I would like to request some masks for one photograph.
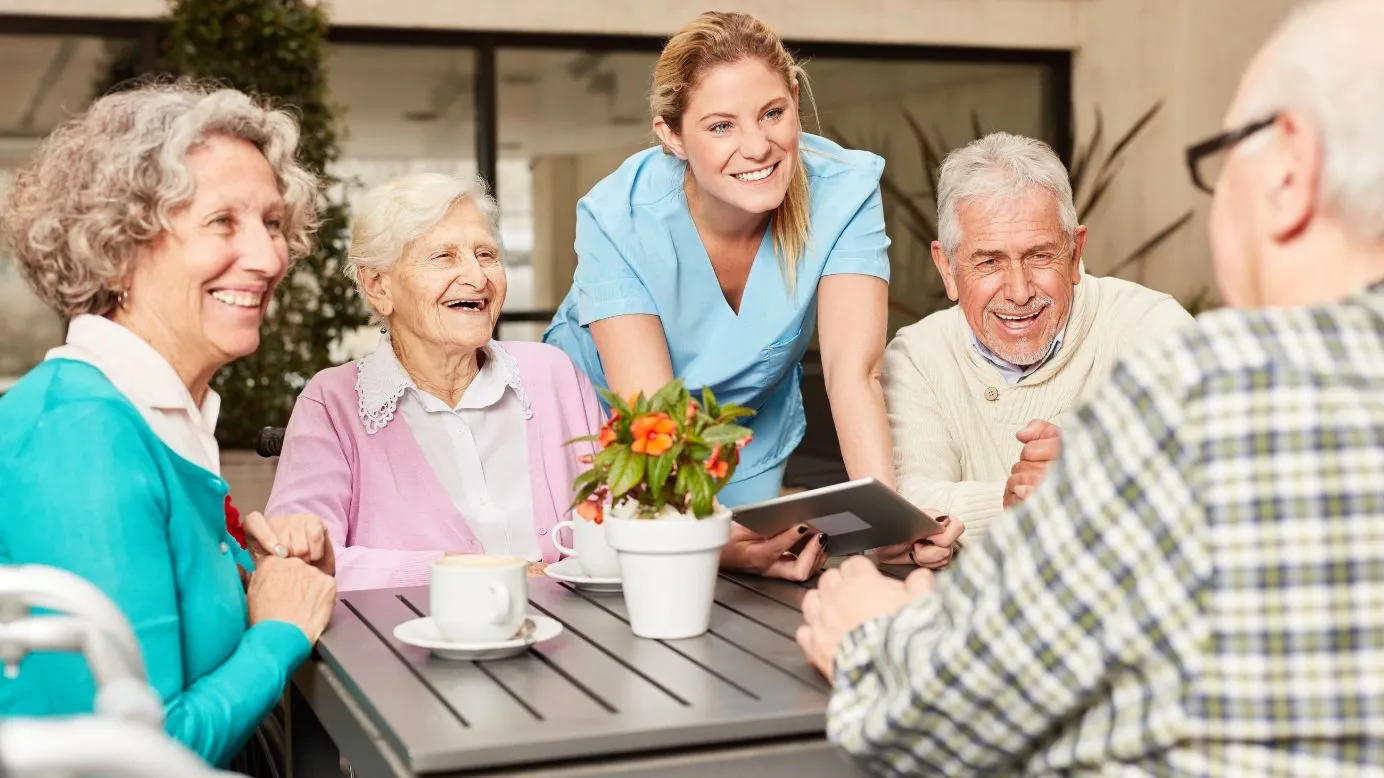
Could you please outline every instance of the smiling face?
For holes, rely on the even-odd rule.
[[[800,128],[797,111],[796,89],[758,59],[747,59],[708,69],[692,91],[679,128],[670,127],[661,117],[654,119],[654,128],[666,147],[687,163],[700,196],[715,205],[753,215],[769,214],[783,203],[798,159]]]
[[[954,257],[949,260],[934,241],[933,257],[950,299],[958,303],[973,333],[993,353],[1014,365],[1029,366],[1043,359],[1067,319],[1080,275],[1080,259],[1086,235],[1085,227],[1079,227],[1071,243],[1061,223],[1056,195],[1035,185],[1016,198],[995,200],[966,199],[955,206],[962,239]]]
[[[139,259],[128,285],[126,303],[114,311],[112,318],[151,342],[187,380],[200,381],[231,360],[253,353],[259,345],[260,327],[273,291],[288,269],[288,246],[283,232],[284,204],[273,169],[260,151],[248,142],[214,135],[189,153],[187,161],[195,182],[194,200],[170,213],[170,229],[159,236]]]
[[[480,349],[490,340],[507,291],[507,281],[498,244],[488,219],[469,198],[454,203],[440,222],[429,233],[407,245],[400,259],[386,272],[363,270],[362,280],[365,292],[397,338],[431,345],[447,351]]]

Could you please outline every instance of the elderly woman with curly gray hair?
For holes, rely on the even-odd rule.
[[[293,259],[309,251],[316,220],[317,180],[294,160],[299,130],[288,114],[262,107],[240,92],[184,84],[150,85],[105,97],[52,133],[16,180],[3,210],[3,235],[22,273],[39,297],[70,321],[67,340],[0,399],[0,564],[41,564],[70,570],[100,587],[127,616],[141,645],[151,684],[164,700],[167,732],[213,764],[227,765],[273,706],[327,623],[334,603],[334,558],[320,521],[311,516],[247,517],[248,553],[225,530],[225,496],[213,431],[220,404],[209,384],[218,368],[257,349],[265,308]],[[0,684],[0,715],[68,715],[92,711],[94,680],[79,656],[37,654],[26,659],[18,678]]]

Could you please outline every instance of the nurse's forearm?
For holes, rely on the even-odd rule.
[[[886,414],[883,391],[878,370],[862,371],[848,375],[828,377],[827,388],[834,423],[848,476],[852,479],[871,477],[891,487],[895,487],[895,472],[893,462],[891,436]]]
[[[601,359],[608,388],[621,397],[629,398],[641,392],[648,398],[674,378],[666,338],[660,319],[655,315],[633,314],[592,322],[589,328]]]

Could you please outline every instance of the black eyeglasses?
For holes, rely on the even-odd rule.
[[[1192,181],[1197,188],[1209,194],[1213,192],[1215,184],[1219,177],[1224,158],[1222,153],[1254,134],[1274,124],[1278,118],[1277,114],[1264,119],[1255,121],[1240,128],[1224,132],[1190,147],[1186,151],[1186,159]]]

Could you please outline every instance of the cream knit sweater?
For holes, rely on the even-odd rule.
[[[885,353],[883,381],[892,434],[898,490],[917,506],[945,512],[967,523],[966,539],[974,543],[1002,511],[1003,487],[1022,448],[1015,434],[1032,419],[1050,420],[1061,426],[1062,416],[1090,397],[1109,376],[1117,359],[1193,320],[1173,297],[1118,278],[1083,275],[1077,287],[1062,345],[1049,362],[1017,384],[1007,384],[997,369],[976,352],[959,306],[941,311],[898,331]]]

